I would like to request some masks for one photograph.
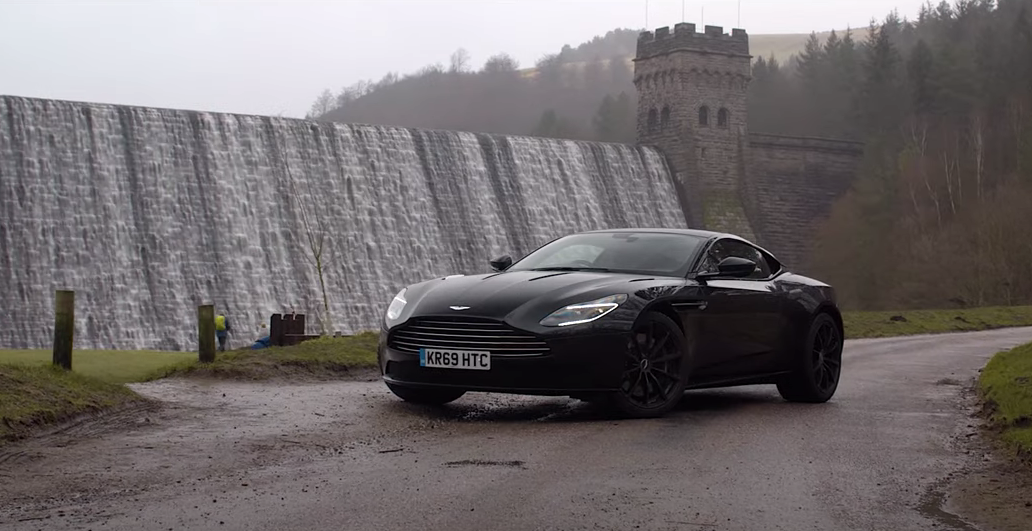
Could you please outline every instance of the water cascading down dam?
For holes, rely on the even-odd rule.
[[[227,315],[238,332],[233,347],[253,341],[256,327],[274,313],[293,310],[310,315],[314,327],[323,302],[310,242],[325,234],[323,257],[332,331],[377,330],[389,297],[406,284],[447,274],[488,272],[488,259],[504,254],[519,256],[555,237],[574,231],[618,227],[687,227],[678,196],[662,155],[651,147],[308,121],[291,119],[95,104],[0,96],[0,308],[0,347],[45,348],[52,342],[54,289],[76,289],[76,348],[192,349],[196,346],[196,305],[210,302]]]

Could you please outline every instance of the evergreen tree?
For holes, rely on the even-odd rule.
[[[608,94],[603,98],[592,121],[595,137],[597,141],[632,143],[636,134],[631,100],[626,92],[622,92],[615,98]]]
[[[552,138],[570,138],[577,136],[577,129],[565,119],[560,116],[552,108],[544,111],[538,123],[530,135],[534,136]]]
[[[912,103],[915,113],[919,115],[928,115],[933,109],[933,98],[931,79],[933,64],[933,58],[931,50],[924,40],[920,40],[912,50],[907,66],[911,92]]]

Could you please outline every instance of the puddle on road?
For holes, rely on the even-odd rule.
[[[958,531],[979,531],[977,527],[972,526],[959,516],[945,510],[944,507],[947,497],[946,490],[949,484],[949,479],[944,479],[937,482],[929,487],[922,496],[920,504],[918,507],[919,512],[930,518],[939,522],[948,528]]]

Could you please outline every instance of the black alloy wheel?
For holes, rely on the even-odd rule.
[[[836,392],[841,373],[843,346],[844,342],[841,331],[834,318],[826,313],[820,313],[814,319],[809,329],[803,351],[798,358],[792,374],[778,383],[778,390],[784,399],[795,402],[818,403],[827,402]]]
[[[674,321],[663,314],[651,312],[643,315],[633,330],[626,349],[620,390],[611,395],[611,403],[620,412],[630,417],[641,418],[662,416],[676,406],[683,396],[686,382],[686,341],[684,335]]]

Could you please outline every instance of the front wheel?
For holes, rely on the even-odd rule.
[[[402,386],[388,383],[387,386],[396,396],[407,402],[425,405],[442,405],[456,400],[465,394],[465,390],[457,389],[426,389]]]
[[[834,395],[840,378],[843,346],[843,338],[835,320],[828,313],[821,313],[816,316],[810,326],[804,345],[804,351],[796,358],[792,373],[777,384],[778,391],[784,399],[792,402],[819,403],[827,402]]]
[[[685,360],[686,342],[684,335],[674,321],[663,314],[650,312],[642,316],[634,328],[626,350],[620,390],[609,395],[609,402],[617,410],[627,416],[637,418],[659,417],[673,409],[683,397],[686,381],[687,364]]]

